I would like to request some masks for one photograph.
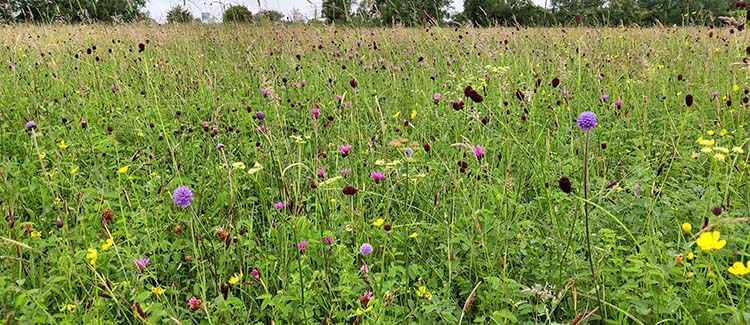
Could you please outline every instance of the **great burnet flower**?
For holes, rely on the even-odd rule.
[[[192,199],[193,201],[194,196],[191,190],[186,186],[182,185],[177,187],[173,194],[173,199],[174,203],[182,207],[182,208],[186,208],[190,206]]]
[[[750,262],[747,263],[747,266],[743,265],[743,263],[741,262],[735,262],[733,265],[728,268],[728,271],[733,274],[736,275],[740,276],[750,274]]]
[[[701,249],[706,250],[718,250],[722,248],[726,245],[726,240],[720,240],[720,231],[714,231],[712,232],[706,232],[702,233],[696,241],[696,243]]]
[[[597,126],[597,118],[596,114],[590,111],[586,111],[581,113],[580,113],[576,121],[579,128],[584,131],[587,131]]]

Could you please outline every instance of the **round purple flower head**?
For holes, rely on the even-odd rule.
[[[581,113],[580,113],[578,117],[576,122],[580,129],[584,130],[582,131],[587,131],[597,126],[597,119],[596,114],[590,111],[586,111]]]
[[[192,192],[187,186],[181,185],[174,191],[173,196],[173,200],[175,203],[183,208],[187,208],[190,204],[194,197]]]
[[[257,113],[256,111],[255,117],[259,120],[264,120],[266,116],[264,112],[262,111],[258,111]]]
[[[32,120],[33,121],[28,121],[25,126],[25,130],[28,131],[32,129],[36,128],[37,124]]]
[[[359,250],[362,255],[367,255],[373,252],[373,247],[368,243],[363,243],[360,248]]]

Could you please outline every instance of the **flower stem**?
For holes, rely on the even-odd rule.
[[[590,237],[588,196],[588,168],[589,146],[589,131],[586,131],[584,158],[583,176],[584,194],[584,209],[585,225],[587,248],[587,253],[594,285],[596,290],[597,298],[597,303],[600,308],[602,308],[600,287],[599,288],[593,260]]]

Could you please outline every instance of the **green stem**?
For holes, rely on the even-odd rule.
[[[588,203],[588,177],[589,135],[589,131],[586,131],[584,158],[584,172],[583,176],[584,194],[584,206],[585,226],[588,258],[593,282],[596,290],[597,298],[597,303],[600,308],[602,308],[600,288],[599,288],[593,260],[590,237],[589,216],[588,212],[589,208]]]

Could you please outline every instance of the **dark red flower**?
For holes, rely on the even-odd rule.
[[[554,79],[553,77],[551,84],[553,88],[555,88],[559,85],[560,81],[561,80],[557,77],[555,77]]]
[[[355,79],[351,79],[349,83],[352,88],[357,88],[358,84],[356,80]]]
[[[342,191],[345,195],[353,195],[357,193],[358,191],[359,190],[351,186],[345,186]]]
[[[559,180],[559,188],[565,193],[571,193],[572,191],[572,185],[569,178],[562,176]]]
[[[692,106],[693,102],[693,96],[691,94],[687,94],[685,97],[685,103],[688,107]]]

